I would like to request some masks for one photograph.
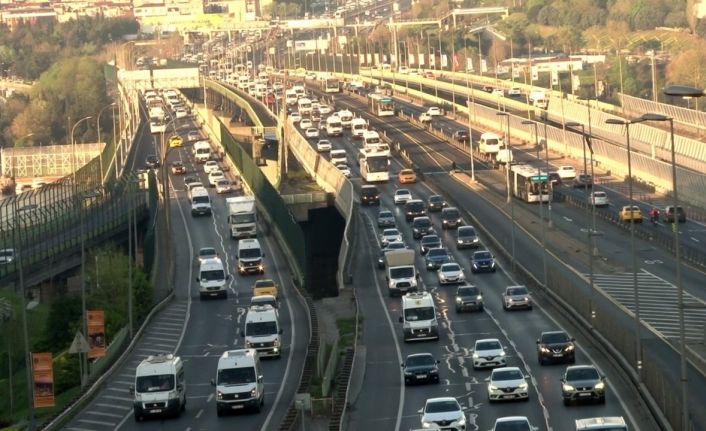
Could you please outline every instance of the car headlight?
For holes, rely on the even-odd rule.
[[[460,218],[456,220],[457,223],[461,223],[462,220]]]
[[[279,339],[275,339],[273,343],[274,348],[275,347],[279,347],[281,344]]]
[[[498,387],[494,385],[492,385],[492,384],[488,386],[488,389],[491,391],[497,391],[498,389]]]
[[[519,388],[522,390],[526,390],[528,388],[528,384],[526,382],[519,384]]]
[[[544,353],[549,353],[549,349],[543,346],[541,348],[540,346],[540,351]]]
[[[563,384],[562,386],[562,390],[566,392],[572,392],[576,389],[571,385],[567,384]]]
[[[473,353],[473,355],[472,355],[474,359],[478,359],[480,357],[478,353]]]
[[[175,390],[168,392],[168,397],[170,400],[173,399],[178,398],[178,394],[176,390]]]
[[[599,391],[604,389],[605,388],[605,384],[604,382],[600,382],[596,384],[594,388]]]
[[[501,351],[499,356],[502,357],[504,357],[506,355],[505,351]]]
[[[217,391],[217,398],[218,400],[222,400],[223,398],[223,393],[221,391]]]
[[[460,297],[456,297],[455,299],[456,303],[460,303],[462,302],[462,298]]]
[[[466,421],[465,415],[463,414],[461,414],[461,417],[457,420],[458,425],[465,425]]]
[[[245,342],[245,347],[247,348],[251,348],[252,346],[254,344],[248,341]]]
[[[432,424],[431,422],[423,421],[422,422],[422,427],[425,428],[430,428]]]
[[[476,264],[475,262],[472,264],[473,268],[478,268],[477,262]]]
[[[525,301],[529,301],[529,297],[524,297],[523,300]]]
[[[258,393],[257,388],[253,388],[250,392],[251,397],[257,397]]]
[[[408,371],[405,371],[404,374],[406,376],[411,376],[414,374]]]
[[[480,295],[479,294],[476,298],[476,300],[480,300],[478,301],[482,300],[482,296]]]
[[[458,239],[457,242],[457,244],[463,244],[463,240],[462,239]]]
[[[569,351],[573,351],[575,348],[575,346],[573,345],[568,345],[565,350]]]
[[[438,369],[434,368],[435,369],[431,369],[430,372],[429,370],[430,374],[438,374]]]
[[[472,242],[475,243],[477,243],[479,241],[478,238],[473,238]]]

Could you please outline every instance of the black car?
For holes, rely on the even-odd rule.
[[[471,226],[460,226],[457,231],[457,239],[456,243],[458,249],[467,248],[471,247],[475,248],[479,246],[479,240],[476,233],[474,228]]]
[[[456,131],[453,135],[453,139],[457,142],[460,143],[467,143],[471,140],[470,139],[468,131],[464,130],[458,130],[460,131]]]
[[[448,263],[452,261],[452,258],[448,252],[445,248],[437,247],[439,248],[435,248],[429,249],[425,256],[425,265],[427,270],[438,270],[444,263]]]
[[[675,212],[674,210],[674,206],[667,206],[664,212],[665,218],[665,222],[670,223],[674,223],[674,216]],[[678,223],[682,223],[686,222],[686,217],[684,209],[680,206],[678,206],[676,212],[678,216]]]
[[[548,362],[560,362],[575,363],[575,339],[571,337],[564,331],[548,331],[542,333],[539,339],[537,339],[537,352],[539,365],[543,365]]]
[[[471,258],[471,267],[472,273],[483,272],[495,272],[496,268],[494,258],[492,254],[488,251],[478,251],[474,252]]]
[[[428,216],[415,217],[412,223],[413,239],[419,239],[426,235],[434,234],[435,232],[431,221]]]
[[[428,200],[428,207],[430,212],[436,212],[441,211],[444,207],[449,206],[445,200],[442,196],[438,195],[431,195]]]
[[[145,160],[145,165],[149,168],[155,169],[160,167],[160,161],[157,155],[148,155]]]
[[[461,312],[469,310],[476,310],[482,312],[484,308],[483,296],[478,287],[470,285],[464,285],[458,287],[455,298],[455,312]]]
[[[441,213],[442,227],[444,229],[453,229],[462,226],[463,222],[460,211],[454,207],[448,207],[443,209]]]
[[[405,218],[407,222],[411,222],[414,218],[426,215],[426,206],[422,200],[417,199],[413,199],[406,202],[405,207]]]
[[[420,353],[416,354],[412,354],[407,356],[405,360],[401,365],[405,380],[405,384],[426,383],[428,382],[439,383],[439,369],[438,367],[439,361],[435,359],[430,353]]]
[[[364,185],[361,189],[361,201],[362,205],[380,205],[380,193],[377,187],[373,185]]]
[[[433,234],[423,236],[420,242],[420,251],[422,255],[426,254],[430,249],[435,248],[441,247],[441,241],[438,235]]]
[[[547,178],[550,184],[554,185],[558,185],[562,184],[562,179],[558,173],[556,172],[549,172],[547,176]]]

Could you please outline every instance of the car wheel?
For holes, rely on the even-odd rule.
[[[493,399],[489,397],[488,399],[488,403],[491,404],[492,404],[496,401],[494,400]]]
[[[522,400],[525,402],[529,402],[530,399],[529,394],[527,397]]]
[[[136,409],[134,411],[134,420],[137,422],[141,422],[143,419],[143,417],[141,413]]]
[[[606,400],[605,395],[604,395],[600,397],[598,401],[601,404],[605,404]]]
[[[478,310],[479,312],[483,312],[484,310],[484,306],[481,305]]]
[[[570,400],[565,398],[564,397],[563,402],[564,406],[570,406]]]
[[[496,268],[494,268],[490,271],[493,273],[495,273],[496,272]]]
[[[203,300],[205,298],[204,294],[200,293],[199,296],[200,300]]]
[[[461,311],[460,307],[456,306],[455,308],[455,312],[458,313],[462,312]]]
[[[217,408],[217,415],[218,417],[222,417],[224,414],[224,412],[222,408],[218,407]]]
[[[544,359],[540,356],[538,356],[538,364],[541,366],[543,366],[545,363]]]

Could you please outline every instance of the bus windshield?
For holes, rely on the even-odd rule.
[[[370,172],[383,172],[388,170],[388,157],[369,157],[364,160],[367,165],[367,170]]]

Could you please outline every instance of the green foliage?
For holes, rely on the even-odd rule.
[[[49,312],[45,329],[42,339],[38,345],[38,349],[42,351],[49,351],[57,353],[65,349],[70,345],[77,330],[81,329],[81,300],[79,295],[73,294],[69,294],[64,291],[59,290],[54,297],[49,306]]]
[[[55,391],[56,395],[62,393],[80,384],[80,377],[79,356],[76,354],[70,354],[67,351],[54,359],[54,371]]]

